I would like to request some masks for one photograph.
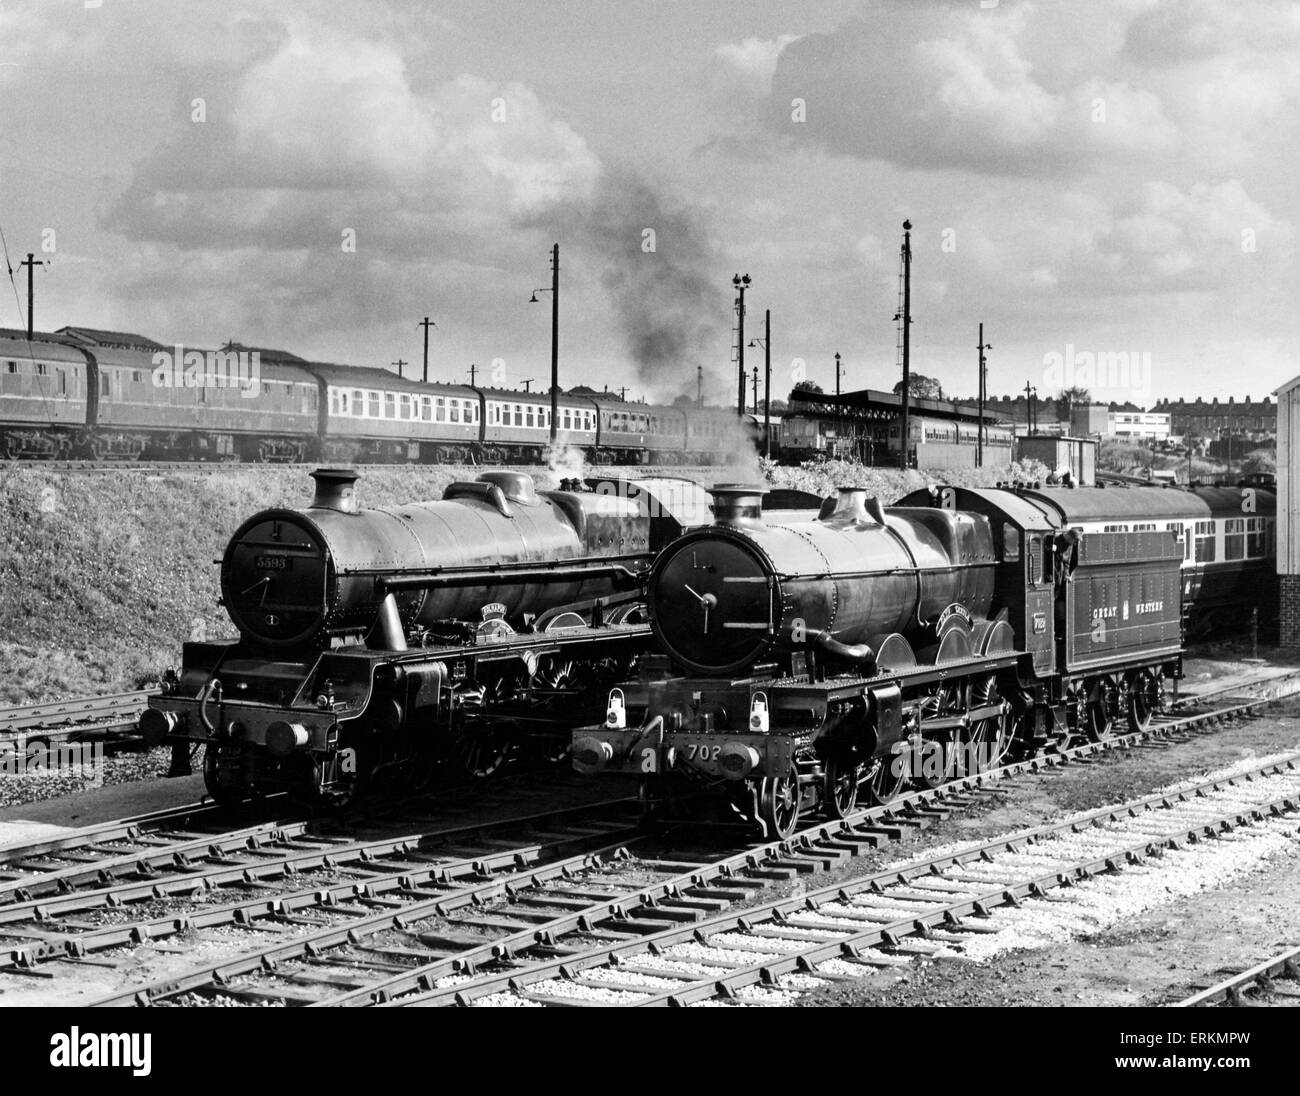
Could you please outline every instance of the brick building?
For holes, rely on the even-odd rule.
[[[1221,403],[1217,397],[1209,401],[1199,398],[1194,401],[1163,399],[1150,409],[1154,412],[1169,413],[1171,420],[1171,433],[1176,436],[1184,436],[1190,433],[1198,437],[1216,437],[1224,433],[1260,441],[1269,440],[1276,435],[1278,427],[1278,403],[1267,397],[1257,403],[1248,396],[1238,403],[1233,396]],[[1279,389],[1279,397],[1285,389]]]

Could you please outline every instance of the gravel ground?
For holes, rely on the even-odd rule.
[[[101,764],[87,765],[92,771],[83,775],[78,771],[39,770],[18,774],[0,771],[0,808],[55,799],[64,796],[75,796],[93,788],[154,779],[165,775],[170,765],[170,747],[159,747],[152,750],[133,750],[101,755]]]

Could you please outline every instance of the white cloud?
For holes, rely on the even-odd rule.
[[[763,39],[751,36],[738,43],[726,43],[716,48],[714,56],[731,75],[754,95],[762,95],[770,92],[772,76],[776,69],[780,54],[789,45],[799,39],[799,35],[786,34],[773,39]]]

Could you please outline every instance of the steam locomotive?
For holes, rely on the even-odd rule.
[[[1145,727],[1164,702],[1164,681],[1181,675],[1183,610],[1203,591],[1223,593],[1222,573],[1207,582],[1207,557],[1195,538],[1215,538],[1207,502],[1189,492],[1147,488],[930,488],[884,508],[859,489],[843,489],[814,521],[782,522],[764,518],[762,489],[727,484],[714,489],[714,524],[689,531],[659,554],[648,577],[646,602],[659,654],[641,659],[639,675],[610,690],[605,723],[573,732],[572,754],[577,771],[639,777],[647,800],[663,800],[685,784],[710,791],[770,836],[787,837],[803,813],[818,810],[842,818],[863,798],[886,803],[907,783],[935,785],[959,773],[993,767],[1010,753]],[[1219,518],[1219,541],[1256,531],[1260,556],[1271,533],[1271,498],[1246,487],[1234,492],[1235,516]]]
[[[447,487],[441,500],[377,509],[360,509],[353,469],[316,470],[316,493],[307,509],[270,509],[251,516],[234,534],[221,561],[222,602],[240,637],[236,643],[185,643],[180,673],[169,672],[139,724],[148,743],[173,746],[173,773],[187,772],[191,755],[202,745],[206,789],[220,803],[284,789],[340,806],[362,788],[419,787],[447,761],[475,776],[489,775],[522,749],[561,759],[574,722],[597,717],[610,684],[630,672],[651,637],[642,606],[641,585],[655,553],[686,530],[708,521],[708,495],[693,482],[663,477],[566,482],[567,490],[539,491],[528,474],[495,470]],[[820,500],[789,491],[784,504],[807,508]]]
[[[140,723],[148,742],[174,745],[174,768],[183,770],[193,746],[205,745],[204,776],[209,793],[220,802],[281,789],[307,790],[329,803],[343,803],[366,783],[417,785],[451,755],[473,773],[485,774],[500,766],[515,741],[561,736],[584,701],[629,670],[650,636],[640,609],[639,584],[656,549],[706,514],[707,499],[696,485],[675,479],[612,480],[600,491],[540,491],[526,474],[498,471],[448,486],[441,500],[380,509],[359,509],[354,470],[315,471],[316,495],[306,509],[272,509],[253,515],[234,533],[221,562],[222,601],[241,638],[235,643],[185,643],[180,675],[170,674]]]

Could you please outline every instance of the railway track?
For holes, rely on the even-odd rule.
[[[636,941],[604,941],[573,954],[418,991],[385,1003],[404,1005],[540,1004],[547,1005],[598,1004],[654,1006],[744,1001],[747,989],[768,987],[799,993],[834,981],[853,980],[875,967],[896,965],[918,954],[956,953],[982,934],[999,931],[997,911],[1051,898],[1051,891],[1088,884],[1098,874],[1115,873],[1200,841],[1224,837],[1235,830],[1300,811],[1300,753],[1289,759],[1234,778],[1207,781],[1180,792],[1157,795],[911,862],[846,883],[839,883],[664,930]]]
[[[1247,1006],[1277,1004],[1300,1005],[1300,947],[1292,947],[1242,972],[1235,974],[1212,986],[1202,989],[1183,999],[1172,1003],[1172,1007],[1186,1008],[1212,1006]]]
[[[1089,764],[1106,754],[1188,741],[1271,701],[1260,698],[1235,700],[1211,710],[1165,720],[1144,733],[1080,747],[963,778],[936,789],[911,793],[885,806],[863,809],[840,821],[812,826],[786,841],[729,850],[720,858],[712,851],[648,851],[638,860],[618,853],[584,867],[568,865],[572,877],[509,878],[495,891],[479,891],[463,915],[431,906],[399,916],[377,914],[363,924],[328,927],[288,942],[274,941],[237,960],[217,963],[104,999],[103,1004],[158,1004],[271,999],[291,1004],[368,1005],[413,999],[464,1003],[509,987],[512,979],[550,978],[568,964],[611,960],[671,940],[685,939],[719,918],[750,918],[767,888],[846,865],[854,856],[941,820],[998,791],[999,784],[1017,775],[1073,764]],[[389,941],[389,931],[409,932],[421,912],[435,921],[415,928],[421,947]]]
[[[632,800],[590,797],[577,804],[551,790],[513,791],[484,816],[462,821],[405,814],[402,826],[375,822],[348,833],[331,833],[311,822],[268,822],[216,835],[176,829],[161,818],[148,828],[104,829],[97,843],[55,848],[8,860],[7,871],[21,876],[0,881],[0,971],[40,976],[51,961],[117,965],[94,956],[107,950],[156,942],[181,933],[222,928],[266,930],[344,920],[354,929],[358,909],[440,908],[481,899],[507,875],[526,869],[553,874],[552,861],[567,855],[566,866],[636,835],[639,819]]]
[[[77,698],[58,702],[0,708],[0,750],[4,749],[6,742],[21,737],[28,741],[38,738],[48,742],[73,742],[106,737],[123,738],[118,732],[133,732],[149,698],[156,694],[156,690],[140,690],[123,693]]]

